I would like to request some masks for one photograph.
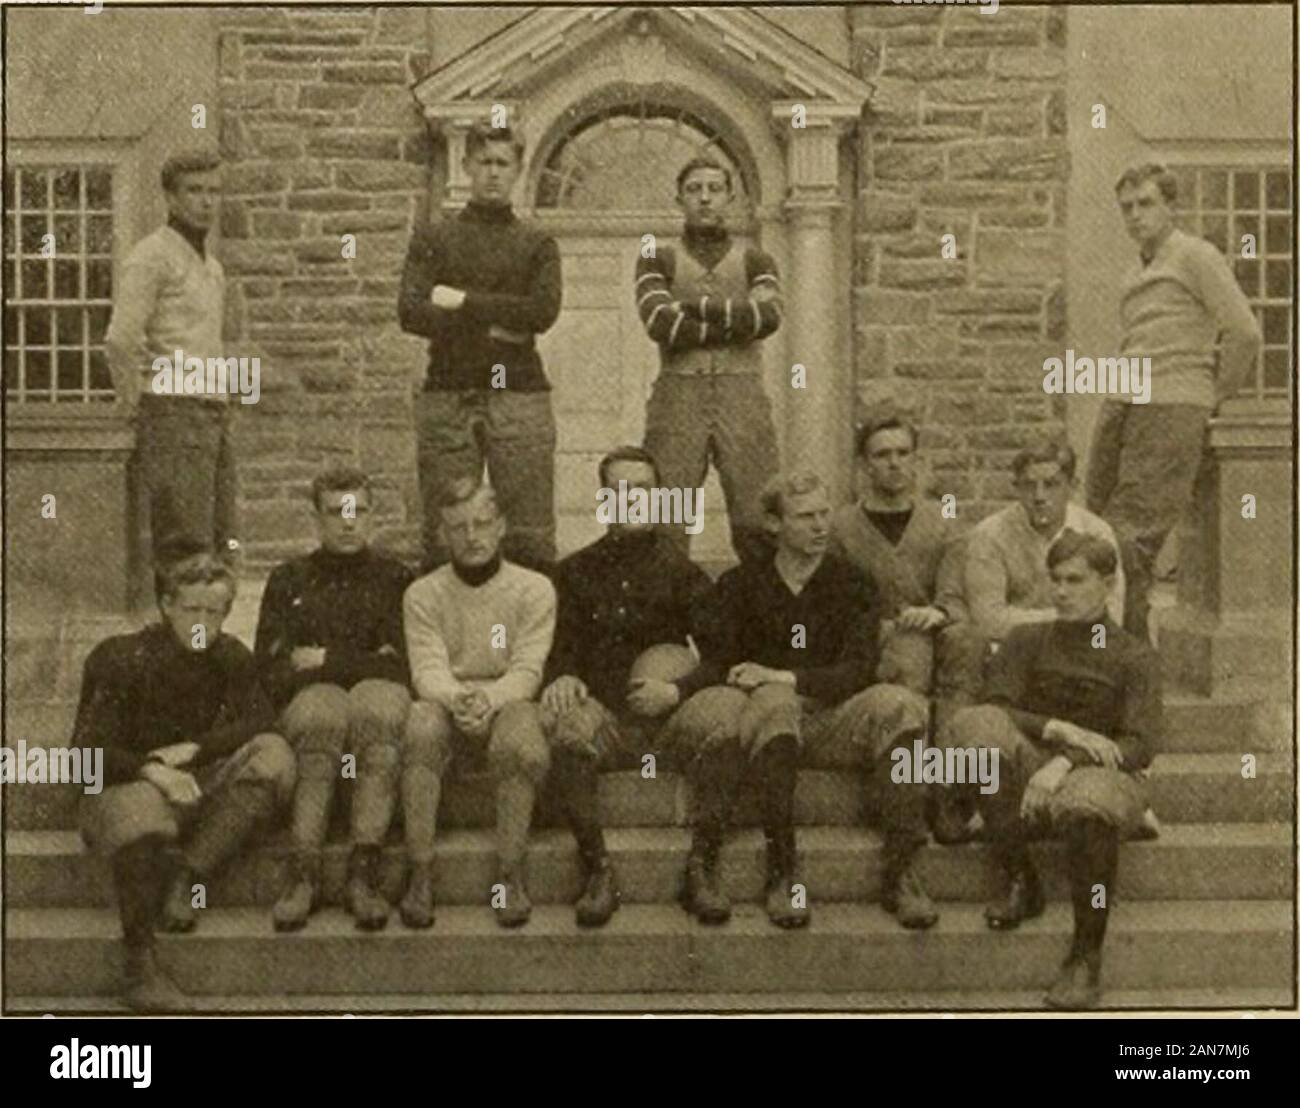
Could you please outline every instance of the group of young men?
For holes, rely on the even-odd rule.
[[[876,412],[856,435],[860,498],[835,510],[817,473],[780,473],[759,344],[780,326],[782,303],[776,263],[758,249],[738,250],[725,229],[731,171],[706,157],[687,164],[676,181],[687,233],[639,260],[634,287],[643,324],[662,354],[643,445],[616,448],[600,462],[601,487],[648,490],[699,486],[711,460],[721,473],[739,563],[714,582],[690,561],[682,527],[615,521],[601,539],[555,563],[553,409],[534,340],[560,313],[561,270],[555,241],[514,216],[509,201],[523,149],[509,131],[479,128],[466,145],[472,199],[460,215],[416,235],[405,262],[398,313],[402,328],[430,338],[430,370],[415,414],[427,573],[419,576],[369,546],[373,501],[367,474],[339,467],[311,485],[320,548],[277,568],[266,583],[253,652],[221,630],[236,588],[221,548],[234,533],[230,513],[213,509],[226,478],[226,411],[187,409],[194,397],[155,397],[141,414],[142,471],[152,511],[159,625],[100,644],[87,660],[74,744],[106,749],[106,789],[83,801],[86,840],[112,862],[126,948],[126,1000],[143,1009],[178,1009],[188,1003],[154,958],[153,931],[194,928],[198,887],[278,812],[290,810],[292,854],[271,916],[276,930],[303,928],[322,897],[321,856],[340,780],[350,793],[351,845],[344,902],[362,930],[384,927],[392,910],[378,876],[382,846],[399,809],[407,864],[398,915],[412,929],[435,922],[437,817],[449,767],[486,770],[495,788],[498,874],[485,896],[503,927],[528,922],[527,840],[539,794],[548,788],[573,831],[585,874],[576,922],[599,927],[617,910],[620,895],[597,806],[599,773],[647,764],[683,771],[692,785],[692,840],[683,878],[682,905],[703,924],[723,924],[732,910],[718,860],[740,788],[754,787],[767,848],[766,914],[777,927],[804,927],[812,915],[796,852],[793,801],[799,767],[840,768],[859,774],[885,843],[881,903],[904,927],[926,929],[938,919],[915,862],[930,833],[946,844],[970,839],[976,804],[1002,880],[986,921],[1003,930],[1043,911],[1026,843],[1049,830],[1067,839],[1076,937],[1047,1002],[1072,1009],[1098,1003],[1102,944],[1121,839],[1154,832],[1141,776],[1160,740],[1159,665],[1149,643],[1123,626],[1171,520],[1133,509],[1122,532],[1070,500],[1077,460],[1069,446],[1051,439],[1021,451],[1012,464],[1016,501],[971,528],[919,487],[916,428],[899,416]],[[139,393],[140,353],[197,341],[221,273],[202,245],[213,211],[212,165],[177,162],[163,173],[173,219],[131,255],[109,342],[125,399]],[[1120,205],[1160,282],[1130,288],[1135,327],[1164,335],[1196,309],[1240,332],[1241,315],[1208,302],[1205,252],[1169,223],[1167,176],[1148,167],[1120,180]],[[1191,484],[1147,454],[1169,423],[1125,408],[1103,414],[1098,498],[1130,505],[1150,471]],[[990,794],[895,779],[890,753],[919,743],[998,751],[1002,781]],[[1187,392],[1166,416],[1187,424],[1208,417],[1202,377],[1225,389],[1232,376],[1180,346],[1169,355]]]

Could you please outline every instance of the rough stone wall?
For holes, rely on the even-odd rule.
[[[954,6],[865,5],[852,8],[853,67],[876,86],[864,131],[860,165],[854,280],[856,377],[860,415],[891,399],[919,421],[936,491],[952,492],[978,516],[1010,496],[1009,462],[1015,451],[1040,429],[1064,427],[1064,398],[1043,395],[1042,360],[1065,338],[1065,206],[1069,159],[1065,121],[1066,9],[1002,5],[994,16]],[[957,258],[941,258],[941,235],[955,235]]]

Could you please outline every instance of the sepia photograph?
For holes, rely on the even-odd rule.
[[[3,977],[4,1016],[269,1015],[1296,1015],[1296,9],[1294,3],[1023,3],[1016,0],[877,0],[854,4],[3,3]],[[108,1076],[109,1062],[75,1040],[50,1077]]]

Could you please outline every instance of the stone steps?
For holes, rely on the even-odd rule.
[[[445,906],[431,932],[412,932],[394,924],[382,932],[360,935],[344,912],[322,911],[305,931],[287,935],[273,933],[264,911],[254,908],[209,908],[195,934],[159,938],[159,958],[188,993],[211,996],[420,996],[449,994],[512,994],[525,1005],[530,994],[773,994],[954,991],[954,1000],[977,993],[1041,990],[1068,949],[1072,920],[1068,904],[1054,902],[1041,917],[1008,934],[988,931],[979,903],[949,904],[931,932],[907,932],[875,904],[821,904],[805,932],[782,932],[772,927],[758,905],[740,904],[729,925],[705,929],[671,905],[627,905],[601,931],[580,932],[568,907],[540,905],[526,928],[505,932],[486,906]],[[1293,980],[1290,903],[1279,900],[1125,902],[1117,906],[1108,936],[1105,982],[1116,990],[1267,990],[1274,997]],[[11,909],[7,914],[5,973],[8,996],[83,997],[112,994],[119,978],[121,950],[116,913],[109,909]]]
[[[1292,894],[1291,843],[1287,826],[1280,823],[1166,824],[1159,840],[1124,844],[1117,896],[1126,901],[1165,900],[1288,899]],[[85,852],[75,831],[11,832],[6,841],[8,903],[11,908],[103,908],[114,903],[108,868]],[[878,901],[883,860],[880,835],[862,827],[813,826],[798,832],[803,876],[812,903]],[[675,900],[691,837],[685,828],[616,828],[606,836],[626,904],[668,904]],[[449,905],[485,904],[496,875],[493,831],[458,829],[439,837],[437,901]],[[932,896],[943,902],[984,902],[996,891],[985,846],[970,844],[957,847],[930,845],[920,854],[920,871]],[[282,832],[273,844],[253,850],[211,881],[207,890],[209,908],[259,906],[268,910],[278,894],[289,838]],[[536,904],[569,904],[581,890],[581,871],[572,835],[563,829],[536,832],[529,849],[529,892]],[[736,899],[759,900],[764,884],[764,847],[761,832],[752,828],[731,836],[721,858],[727,891]],[[325,851],[323,890],[325,904],[340,904],[349,847],[333,842]],[[1067,887],[1059,843],[1047,842],[1035,846],[1049,896],[1065,898]],[[390,900],[400,899],[405,851],[396,843],[387,846],[380,879]]]

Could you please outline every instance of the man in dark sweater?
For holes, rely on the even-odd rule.
[[[700,710],[710,738],[696,791],[697,815],[687,873],[686,905],[703,923],[723,922],[731,910],[717,875],[717,859],[729,808],[748,763],[759,780],[768,858],[767,911],[772,923],[789,928],[806,924],[810,916],[796,868],[792,807],[798,760],[816,768],[862,768],[877,804],[885,839],[884,905],[906,927],[928,928],[938,918],[912,867],[913,855],[926,838],[923,791],[919,785],[890,781],[890,749],[924,739],[928,710],[923,698],[900,685],[872,684],[879,656],[879,607],[875,587],[849,563],[827,553],[830,510],[826,489],[813,473],[774,478],[760,501],[777,542],[774,557],[739,565],[722,576],[709,597],[697,633],[702,665],[676,684],[688,710],[703,696],[709,707]]]
[[[81,827],[89,847],[111,861],[126,951],[124,999],[140,1010],[171,1011],[187,1008],[188,1001],[155,961],[153,934],[159,911],[166,931],[189,931],[196,925],[195,909],[206,902],[204,886],[219,866],[236,852],[258,825],[289,800],[294,784],[294,756],[285,740],[271,731],[274,713],[258,682],[252,655],[238,640],[220,632],[234,597],[235,582],[223,563],[199,539],[162,544],[155,585],[163,621],[132,634],[113,637],[97,645],[86,661],[72,745],[104,749],[104,792],[82,799]],[[168,883],[164,849],[178,838],[185,838],[180,867]]]
[[[516,218],[509,197],[520,168],[524,144],[507,128],[473,127],[467,135],[464,169],[470,180],[470,201],[460,213],[416,234],[408,250],[399,293],[398,314],[402,330],[429,338],[430,357],[426,385],[416,404],[419,484],[424,505],[424,539],[429,568],[448,560],[439,532],[438,495],[446,483],[459,477],[481,478],[485,461],[491,483],[511,529],[502,551],[509,560],[539,568],[549,567],[556,553],[553,484],[556,434],[549,385],[536,348],[535,335],[551,328],[558,316],[562,297],[559,249],[553,238]]]
[[[980,799],[989,839],[1006,888],[984,913],[991,929],[1009,929],[1043,911],[1043,896],[1025,844],[1035,831],[1052,830],[1065,837],[1075,924],[1071,952],[1045,1000],[1052,1007],[1072,1009],[1096,1006],[1100,995],[1101,951],[1116,874],[1120,839],[1141,829],[1146,801],[1140,770],[1149,765],[1163,728],[1158,658],[1145,642],[1123,630],[1106,612],[1107,592],[1113,587],[1117,561],[1115,548],[1103,539],[1066,529],[1047,552],[1057,620],[1014,626],[992,664],[984,705],[957,712],[938,739],[942,747],[985,747],[1000,751],[1000,786]]]
[[[771,256],[755,247],[739,248],[729,235],[725,216],[734,196],[730,169],[711,159],[696,158],[679,172],[677,203],[685,215],[685,232],[679,243],[659,243],[651,256],[638,259],[634,290],[642,324],[660,350],[660,371],[647,407],[645,446],[658,460],[667,488],[696,489],[703,485],[710,459],[717,468],[726,500],[734,547],[742,561],[768,554],[758,497],[778,467],[777,440],[769,401],[763,387],[762,341],[779,329],[783,307],[777,266]],[[670,532],[685,554],[690,538],[680,526]]]
[[[345,899],[360,929],[380,929],[387,921],[388,903],[376,887],[381,847],[392,818],[398,786],[402,736],[410,701],[401,612],[402,596],[412,577],[403,564],[370,550],[368,542],[372,509],[368,478],[358,470],[337,467],[317,476],[311,489],[321,544],[315,552],[280,565],[271,574],[262,601],[254,647],[262,678],[281,714],[281,729],[295,750],[299,767],[293,814],[294,849],[282,894],[273,909],[276,930],[296,930],[306,923],[319,895],[321,855],[336,783],[344,775],[356,778],[351,813],[353,843]]]
[[[711,584],[706,574],[688,560],[663,532],[646,522],[614,522],[602,538],[560,561],[554,576],[558,600],[556,633],[541,699],[543,725],[552,751],[551,786],[574,832],[586,876],[585,888],[575,907],[579,925],[598,926],[606,922],[619,905],[617,883],[608,858],[597,811],[598,773],[641,764],[645,754],[655,754],[656,763],[667,753],[655,744],[662,718],[672,712],[679,700],[676,687],[660,675],[630,676],[658,664],[663,644],[679,644],[680,654],[690,656],[686,644],[696,610]],[[640,448],[627,446],[609,453],[599,465],[601,488],[650,489],[658,486],[659,472],[653,456]]]

